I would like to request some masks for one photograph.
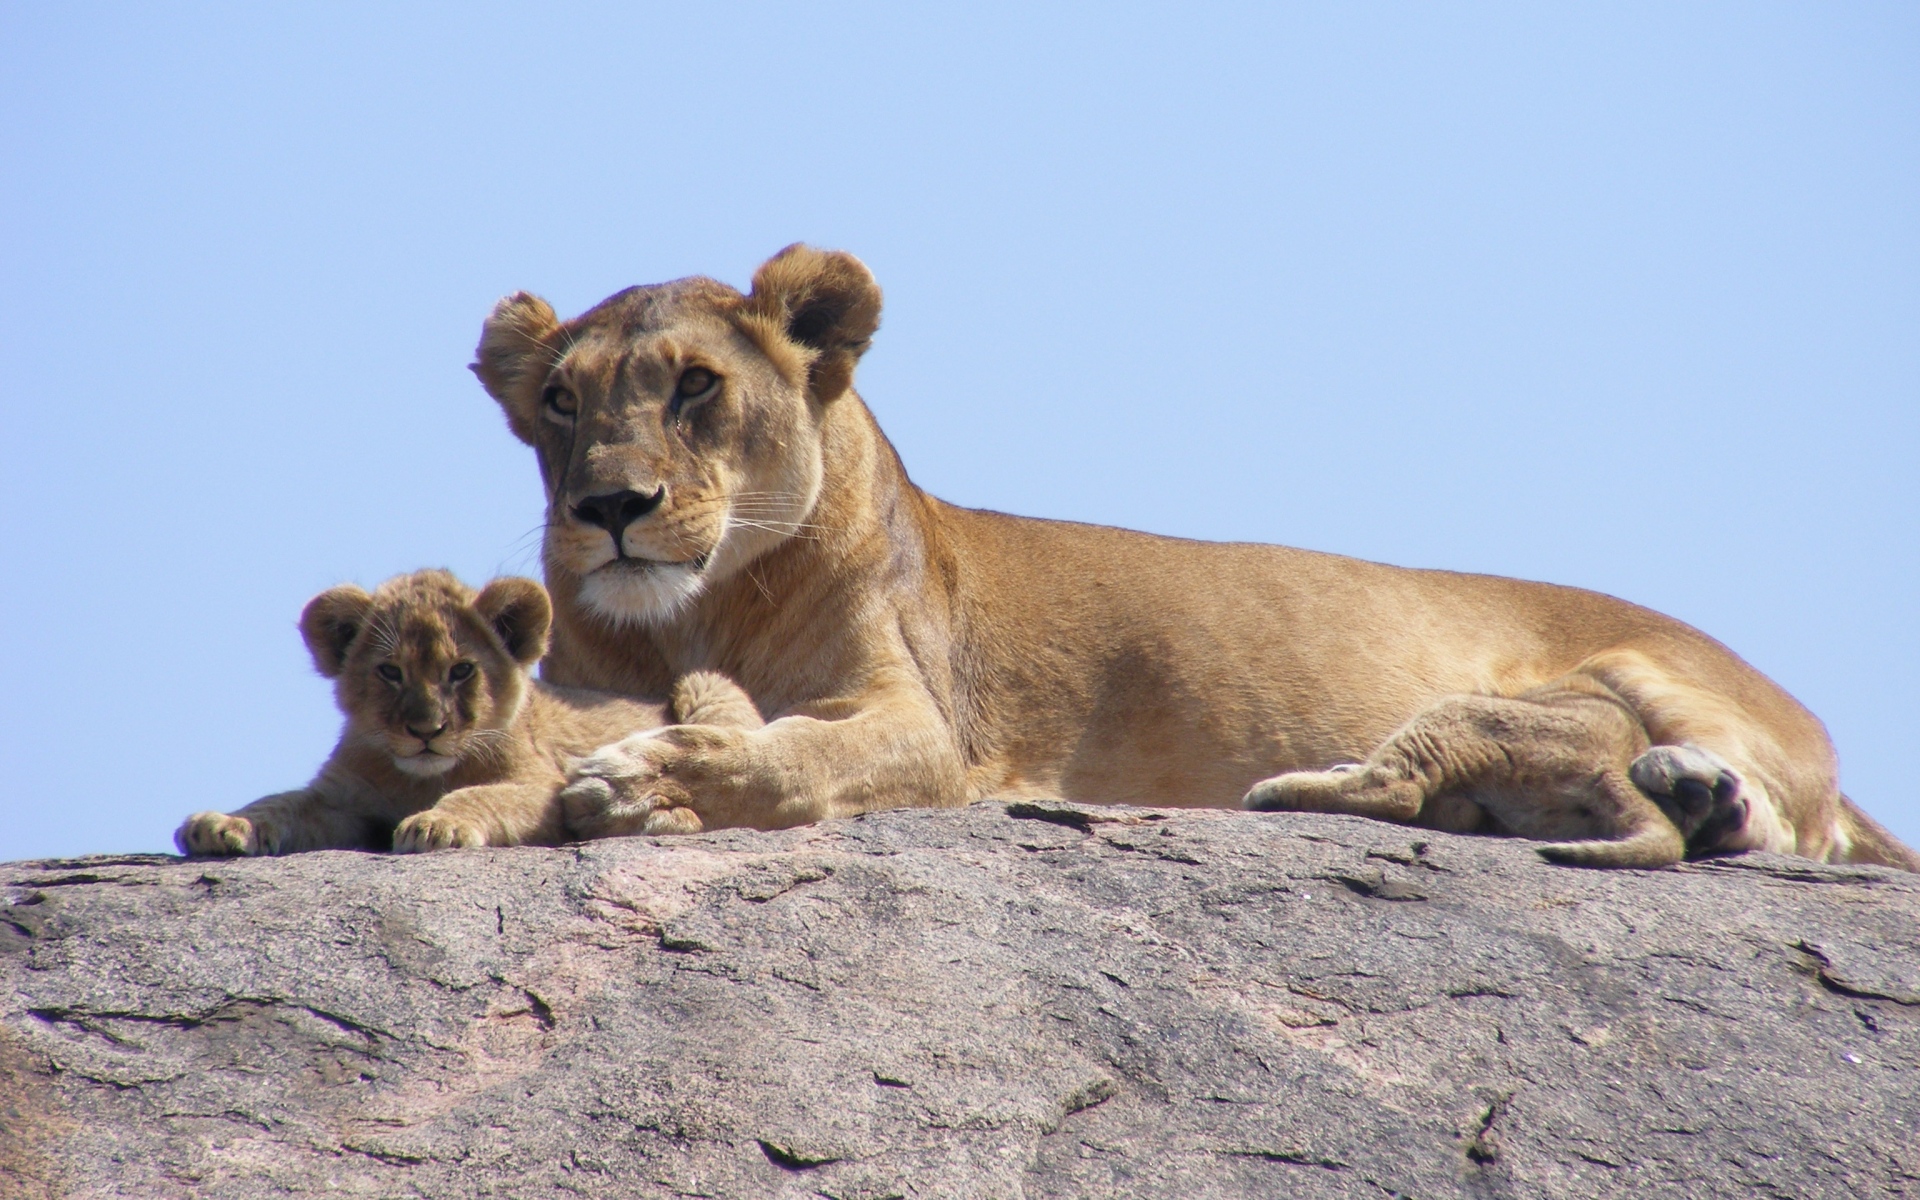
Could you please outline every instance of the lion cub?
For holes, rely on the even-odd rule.
[[[407,852],[457,846],[556,844],[567,839],[555,794],[565,781],[567,760],[640,731],[673,723],[758,728],[763,722],[749,697],[728,679],[711,673],[688,674],[676,684],[669,706],[584,690],[555,687],[530,679],[530,669],[545,654],[553,611],[543,587],[525,578],[498,578],[476,593],[446,571],[426,570],[388,580],[371,594],[351,585],[333,588],[310,601],[301,615],[300,629],[320,673],[332,679],[346,725],[330,758],[306,788],[265,797],[230,815],[204,811],[187,818],[174,837],[184,854],[267,855],[330,848],[386,848]],[[690,809],[668,809],[649,815],[647,832],[695,832],[702,826]]]

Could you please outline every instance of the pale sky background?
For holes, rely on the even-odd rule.
[[[339,719],[294,630],[300,605],[325,586],[443,564],[474,580],[538,571],[536,467],[464,367],[491,302],[526,287],[571,315],[623,286],[702,272],[743,287],[757,262],[796,239],[860,254],[887,290],[885,323],[858,382],[918,482],[949,501],[1198,537],[1276,541],[1403,564],[1503,573],[1595,588],[1667,611],[1713,634],[1790,689],[1833,729],[1848,792],[1911,843],[1920,844],[1920,465],[1920,8],[1909,3],[1503,4],[792,6],[673,5],[6,5],[0,8],[0,593],[7,651],[0,683],[0,858],[167,848],[181,818],[303,783],[332,746]]]

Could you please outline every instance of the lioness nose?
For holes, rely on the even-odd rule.
[[[617,540],[626,526],[659,506],[664,499],[667,488],[663,485],[649,496],[630,490],[586,498],[574,505],[572,510],[575,517],[583,522],[603,528]]]

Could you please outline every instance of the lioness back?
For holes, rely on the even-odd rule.
[[[1801,736],[1806,777],[1819,782],[1834,768],[1819,724],[1779,688],[1704,634],[1647,608],[1581,589],[1491,576],[1393,567],[1335,555],[1262,544],[1204,542],[934,504],[943,540],[962,570],[977,583],[965,596],[979,607],[973,618],[1026,649],[980,679],[980,705],[1018,735],[1008,738],[1005,787],[1027,785],[1071,796],[1182,807],[1237,804],[1254,773],[1359,761],[1417,710],[1448,694],[1515,695],[1572,671],[1600,647],[1640,647],[1682,664],[1732,700]],[[1064,758],[1054,751],[1071,737],[1086,748]]]

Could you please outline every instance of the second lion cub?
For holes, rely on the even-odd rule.
[[[455,846],[554,844],[567,840],[555,794],[565,781],[566,761],[638,731],[677,723],[756,728],[763,723],[749,696],[723,676],[698,672],[679,679],[668,706],[531,680],[530,671],[546,652],[553,611],[545,589],[527,578],[498,578],[476,593],[446,571],[428,570],[390,579],[371,594],[347,584],[313,598],[302,613],[300,629],[320,673],[335,680],[336,699],[347,720],[334,753],[307,787],[262,798],[231,815],[205,811],[189,817],[174,837],[183,854],[268,855],[336,847],[420,851]],[[694,832],[701,824],[689,809],[666,809],[648,816],[646,832]]]

